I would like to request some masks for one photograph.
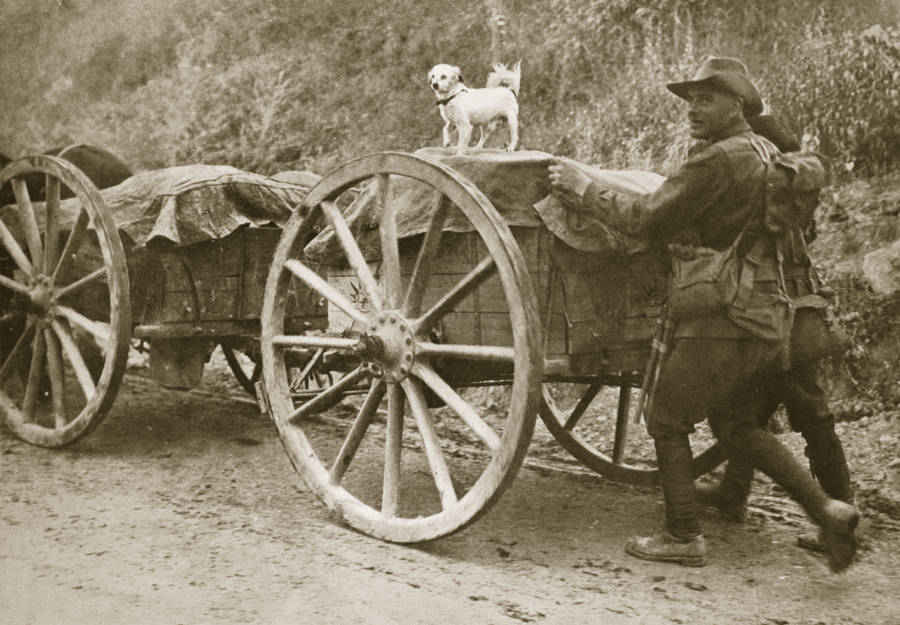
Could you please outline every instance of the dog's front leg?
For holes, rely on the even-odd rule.
[[[458,138],[457,149],[456,151],[457,155],[464,155],[471,139],[471,136],[473,129],[472,123],[468,121],[464,121],[457,124]]]
[[[443,147],[448,148],[450,145],[450,134],[451,122],[447,121],[443,128]]]
[[[511,152],[515,150],[518,142],[518,130],[517,113],[512,111],[506,115],[510,133],[510,143],[506,146],[506,151]]]

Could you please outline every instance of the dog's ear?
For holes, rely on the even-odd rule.
[[[521,73],[521,60],[519,60],[513,65],[512,70],[514,73],[519,74]]]
[[[460,68],[456,66],[451,66],[451,70],[459,81],[462,82],[464,81],[461,72]]]

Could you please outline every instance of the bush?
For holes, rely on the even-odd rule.
[[[900,165],[900,29],[875,25],[860,32],[842,30],[821,15],[819,20],[808,29],[803,40],[794,49],[792,56],[794,66],[785,78],[778,97],[794,118],[804,120],[803,132],[821,151],[835,159],[838,173],[857,172],[872,175],[895,169]]]
[[[0,96],[0,145],[16,155],[75,141],[98,143],[126,158],[137,169],[196,162],[222,163],[266,173],[290,167],[323,171],[351,157],[382,149],[410,150],[439,143],[442,123],[423,77],[431,65],[445,61],[461,66],[469,86],[482,85],[490,64],[490,38],[484,2],[463,2],[360,0],[337,3],[290,0],[65,0],[10,0],[0,32],[1,76],[8,86]],[[897,160],[897,31],[890,28],[860,30],[888,12],[885,0],[864,0],[848,5],[838,0],[798,0],[792,3],[723,3],[712,0],[554,0],[544,3],[507,0],[511,21],[504,61],[522,60],[521,145],[614,168],[638,167],[666,173],[683,158],[689,142],[678,101],[665,89],[664,83],[689,77],[705,52],[743,57],[773,108],[854,174],[891,167]]]

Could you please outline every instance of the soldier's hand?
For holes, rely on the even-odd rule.
[[[581,199],[591,182],[591,178],[574,165],[570,163],[561,161],[557,161],[548,167],[548,174],[550,182],[554,189],[560,192],[573,194]]]

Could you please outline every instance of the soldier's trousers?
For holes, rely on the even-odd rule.
[[[684,338],[675,340],[661,372],[648,425],[649,432],[654,437],[660,469],[660,480],[666,502],[667,530],[682,539],[701,534],[694,496],[692,458],[688,436],[696,422],[708,418],[712,429],[727,456],[762,470],[789,492],[814,519],[821,518],[828,498],[788,450],[772,435],[758,427],[758,419],[770,400],[766,390],[771,375],[776,371],[781,348],[777,345],[755,340]]]
[[[764,429],[781,403],[785,406],[792,429],[802,435],[806,443],[805,453],[809,460],[810,468],[822,487],[829,496],[849,503],[853,503],[853,490],[843,447],[834,430],[834,417],[829,408],[827,395],[820,380],[817,363],[812,362],[770,376],[761,392],[765,400],[759,419],[759,426]],[[733,460],[728,463],[719,494],[736,503],[744,501],[750,493],[754,467]]]

